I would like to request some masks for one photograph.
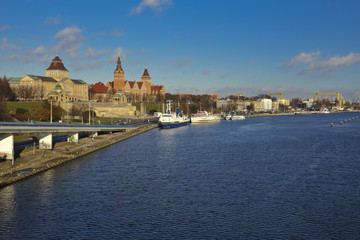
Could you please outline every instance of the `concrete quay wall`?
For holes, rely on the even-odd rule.
[[[76,159],[80,157],[91,153],[127,139],[158,127],[157,124],[150,123],[143,126],[124,132],[100,135],[93,141],[89,138],[80,139],[79,144],[73,143],[71,144],[67,142],[56,143],[53,150],[35,150],[35,152],[29,151],[22,153],[20,157],[15,160],[14,166],[11,166],[9,162],[4,162],[0,163],[0,188],[4,187],[11,184],[35,175],[42,172]]]

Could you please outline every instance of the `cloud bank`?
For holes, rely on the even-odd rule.
[[[299,74],[302,75],[308,75],[314,72],[326,72],[326,73],[334,71],[338,69],[348,67],[356,64],[360,62],[360,53],[352,53],[352,52],[345,56],[341,56],[337,55],[326,59],[320,59],[321,55],[320,51],[313,52],[305,53],[303,52],[293,58],[288,62],[284,63],[283,66],[288,67],[294,67],[300,65],[303,67]]]
[[[129,15],[133,15],[142,13],[145,9],[149,8],[153,10],[158,13],[162,12],[165,7],[172,4],[172,1],[170,0],[142,0],[139,5],[135,7],[130,11]]]

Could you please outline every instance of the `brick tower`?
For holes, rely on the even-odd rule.
[[[151,93],[151,77],[150,77],[147,69],[145,69],[143,74],[141,78],[141,82],[145,82],[144,83],[146,87],[146,93],[150,95]]]
[[[121,63],[120,57],[118,57],[117,66],[114,72],[114,88],[117,92],[120,88],[124,93],[124,85],[125,83],[124,72],[122,68]]]

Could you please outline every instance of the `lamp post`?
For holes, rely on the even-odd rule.
[[[90,126],[91,118],[91,113],[90,110],[91,112],[90,103],[90,98],[89,101],[89,124]]]
[[[51,102],[50,115],[50,122],[52,125],[52,96],[51,98]]]
[[[111,121],[111,125],[113,125],[113,121],[112,110],[112,105],[110,108]],[[112,103],[111,102],[111,104],[112,104]]]

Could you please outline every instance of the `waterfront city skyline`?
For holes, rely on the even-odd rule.
[[[358,23],[360,18],[357,12],[360,6],[359,1],[214,1],[143,0],[133,1],[94,1],[89,4],[79,1],[44,1],[40,0],[8,1],[0,1],[3,16],[0,25],[0,74],[9,77],[22,77],[28,74],[44,75],[44,71],[55,55],[59,55],[71,73],[71,78],[83,80],[90,84],[112,81],[117,58],[121,57],[126,79],[130,81],[140,81],[144,68],[148,68],[154,83],[165,86],[167,92],[172,93],[209,94],[216,93],[222,96],[239,93],[248,96],[273,92],[284,92],[285,98],[314,96],[315,92],[340,92],[346,99],[353,100],[355,92],[360,90],[358,85],[360,56]]]

